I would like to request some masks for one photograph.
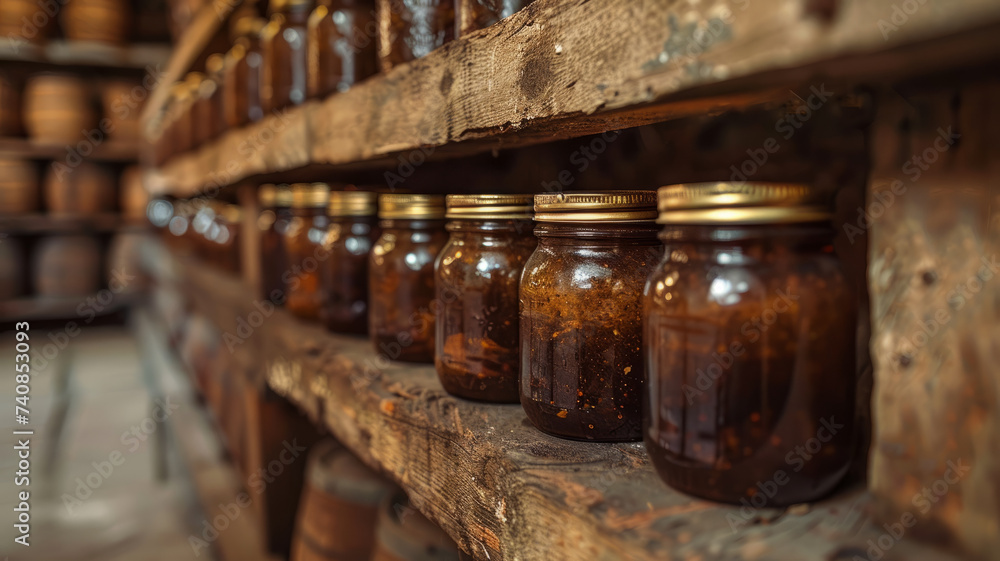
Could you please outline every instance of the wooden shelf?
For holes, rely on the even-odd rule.
[[[671,490],[657,477],[641,443],[609,444],[572,442],[544,435],[530,425],[519,406],[479,404],[451,397],[443,391],[431,366],[390,362],[374,354],[368,339],[332,335],[313,324],[305,324],[279,309],[263,313],[243,282],[199,264],[178,261],[182,294],[224,334],[224,343],[251,382],[265,383],[302,409],[372,467],[383,471],[404,487],[421,511],[440,525],[479,560],[532,559],[563,560],[592,559],[774,559],[830,561],[863,556],[870,539],[877,539],[884,531],[869,520],[870,496],[862,489],[848,489],[817,505],[761,510],[744,519],[739,508],[697,500]],[[893,546],[893,554],[910,560],[954,559],[939,551],[905,540]]]
[[[123,293],[115,295],[110,304],[102,307],[99,312],[93,307],[87,305],[88,300],[97,296],[93,295],[82,297],[34,297],[12,300],[0,301],[0,324],[22,321],[70,320],[75,318],[86,321],[94,313],[97,318],[111,315],[129,307],[135,303],[139,296],[133,294]],[[81,313],[80,308],[83,304],[87,306],[85,313]]]
[[[47,144],[20,137],[0,137],[0,156],[14,158],[65,161],[73,154],[79,155],[75,144]],[[81,137],[80,141],[92,148],[92,152],[82,159],[90,161],[111,162],[134,162],[138,160],[140,142],[134,141],[129,142],[110,139],[94,146]]]
[[[895,0],[844,0],[834,3],[770,0],[752,5],[655,1],[578,2],[574,0],[540,0],[506,20],[440,48],[428,56],[361,83],[349,91],[284,111],[242,130],[233,130],[200,150],[173,158],[152,183],[154,192],[189,196],[208,186],[311,165],[397,167],[397,156],[420,152],[417,159],[439,159],[578,136],[790,98],[789,85],[819,86],[830,82],[900,79],[995,61],[1000,49],[1000,4],[983,0],[958,0],[924,4],[901,25],[884,33],[878,22],[892,17]],[[179,69],[192,59],[193,46],[184,43],[170,65]],[[156,90],[151,108],[163,102],[165,87]],[[834,5],[833,14],[808,7]]]
[[[121,47],[92,42],[61,40],[51,41],[41,46],[21,41],[5,41],[0,44],[0,61],[7,62],[42,64],[69,68],[90,67],[137,70],[156,70],[158,66],[164,64],[169,59],[172,46],[168,44],[152,43],[136,43]]]
[[[147,228],[148,224],[144,219],[125,217],[116,213],[106,213],[102,214],[82,216],[37,214],[4,216],[0,214],[0,232],[8,234],[43,234],[90,232],[110,232],[143,229]]]

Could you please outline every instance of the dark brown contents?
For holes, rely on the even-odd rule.
[[[521,403],[531,422],[542,431],[575,440],[628,441],[641,439],[641,408],[644,379],[641,346],[641,313],[642,289],[647,276],[661,256],[656,224],[651,221],[634,225],[616,224],[562,224],[540,223],[535,231],[539,238],[538,248],[526,264],[521,286]]]
[[[435,292],[434,260],[448,239],[444,220],[382,220],[381,224],[383,231],[372,251],[370,271],[370,300],[369,331],[377,351],[392,360],[434,363],[434,306]]]
[[[455,25],[454,0],[378,0],[379,34],[379,62],[382,70],[386,71],[397,65],[425,56],[435,49],[454,39]]]
[[[852,453],[854,408],[854,301],[829,244],[833,234],[824,226],[778,226],[714,227],[684,226],[665,230],[667,256],[650,277],[644,297],[649,399],[645,441],[652,460],[662,477],[672,486],[698,496],[755,507],[784,505],[817,499],[832,490],[848,469]]]
[[[261,232],[260,238],[261,248],[261,276],[262,296],[274,303],[280,305],[284,303],[286,296],[286,284],[282,277],[289,268],[289,260],[284,241],[292,216],[290,208],[286,206],[282,206],[263,210],[258,220],[258,227]]]
[[[458,35],[463,35],[470,32],[487,27],[509,16],[530,4],[534,0],[456,0],[456,16]]]
[[[285,240],[289,266],[287,270],[282,272],[282,279],[287,283],[287,294],[286,307],[295,315],[305,319],[318,319],[321,302],[319,269],[323,259],[323,252],[320,245],[325,235],[328,223],[325,208],[297,208],[292,210],[293,216],[289,224]]]
[[[225,113],[227,126],[234,128],[260,120],[263,116],[260,93],[262,59],[260,40],[256,35],[239,38],[229,54],[231,60],[227,66],[223,80]]]
[[[519,320],[518,316],[519,284],[522,270],[537,244],[530,220],[495,220],[489,221],[457,220],[449,223],[450,239],[438,258],[437,277],[437,296],[439,303],[436,331],[436,367],[442,384],[448,392],[466,398],[492,402],[515,403],[519,402]]]
[[[378,72],[376,37],[377,24],[372,3],[359,0],[329,0],[315,9],[309,19],[308,48],[308,92],[310,97],[319,97],[348,90],[354,84]]]
[[[327,253],[320,266],[322,304],[320,317],[327,329],[334,332],[368,334],[368,279],[370,252],[375,241],[379,236],[376,217],[365,217],[339,217],[331,219],[323,246]]]
[[[309,14],[313,7],[313,2],[296,0],[274,15],[262,34],[262,48],[263,58],[261,88],[261,98],[263,110],[267,113],[281,109],[290,105],[298,105],[306,101],[307,87],[307,23]]]

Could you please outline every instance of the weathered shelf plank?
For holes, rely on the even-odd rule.
[[[481,560],[517,559],[534,560],[773,559],[830,561],[866,558],[866,552],[885,532],[869,521],[870,496],[861,488],[846,489],[820,504],[782,509],[747,510],[693,499],[667,488],[656,475],[641,444],[602,444],[571,442],[544,435],[529,425],[520,407],[479,404],[450,397],[443,391],[431,366],[397,363],[375,353],[366,339],[336,336],[259,302],[241,281],[198,264],[180,261],[181,289],[197,311],[224,332],[224,343],[231,353],[250,353],[253,359],[234,361],[257,366],[243,374],[287,397],[372,467],[383,471],[405,488],[419,509],[451,534],[465,550]],[[956,559],[943,552],[904,540],[893,544],[884,559]]]
[[[298,168],[306,164],[394,166],[396,156],[418,150],[433,159],[573,137],[693,115],[702,115],[789,97],[789,84],[822,84],[824,79],[887,80],[976,65],[995,59],[1000,49],[1000,4],[987,0],[954,0],[922,3],[901,22],[895,0],[841,0],[837,2],[716,0],[711,2],[540,0],[506,20],[447,45],[425,57],[368,80],[345,92],[273,115],[245,129],[231,131],[197,151],[174,158],[151,185],[154,191],[186,195],[256,175]],[[154,106],[163,96],[154,95]]]

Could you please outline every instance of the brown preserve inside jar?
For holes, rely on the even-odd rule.
[[[662,188],[659,195],[666,255],[649,279],[644,299],[648,381],[648,397],[645,442],[654,464],[666,483],[692,495],[759,508],[814,500],[830,492],[848,470],[853,450],[855,393],[855,301],[832,249],[833,232],[827,210],[804,205],[809,190],[802,186],[759,184],[703,184]]]
[[[308,92],[310,97],[319,97],[348,90],[354,84],[377,73],[377,50],[376,43],[377,25],[373,2],[359,0],[323,0],[310,16],[308,38]]]
[[[265,23],[262,19],[254,17],[244,17],[237,21],[235,27],[236,38],[234,45],[227,54],[227,60],[222,77],[225,121],[228,126],[234,128],[260,120],[263,116],[260,94],[261,71],[263,62],[259,35]]]
[[[644,373],[641,344],[641,292],[647,276],[661,256],[661,246],[656,234],[655,193],[640,191],[536,195],[535,200],[537,248],[525,266],[520,289],[521,315],[521,404],[532,423],[542,431],[565,438],[601,441],[628,441],[641,439],[641,410]]]
[[[379,35],[378,40],[379,63],[382,70],[387,71],[395,66],[420,58],[453,39],[455,31],[455,19],[454,0],[378,0]]]
[[[264,113],[275,111],[291,105],[298,105],[306,101],[307,89],[307,29],[308,17],[314,6],[313,0],[271,0],[272,19],[263,30],[261,42],[263,58],[260,93]]]
[[[368,334],[368,279],[370,252],[380,233],[376,216],[377,202],[375,193],[362,191],[331,191],[328,210],[329,224],[323,243],[326,255],[320,265],[322,305],[320,312],[321,319],[328,330],[333,332]]]
[[[288,269],[288,258],[285,248],[284,239],[292,217],[291,207],[292,195],[287,185],[279,186],[269,184],[260,186],[259,199],[261,210],[256,224],[260,233],[261,255],[261,290],[263,298],[267,299],[276,304],[283,304],[286,297],[286,287],[282,277]]]
[[[319,318],[319,311],[321,306],[320,277],[319,269],[323,260],[328,257],[321,244],[326,236],[328,221],[326,214],[329,192],[329,187],[321,182],[311,184],[295,184],[292,188],[293,201],[292,214],[285,237],[285,245],[289,262],[288,270],[282,272],[282,280],[287,287],[286,307],[293,314],[305,319],[315,320]]]
[[[370,298],[369,333],[377,352],[392,360],[433,363],[434,359],[435,308],[434,261],[447,240],[444,217],[445,213],[444,197],[439,195],[412,195],[386,194],[379,197],[379,211],[381,234],[372,250],[369,274]]]
[[[450,239],[439,255],[436,265],[437,282],[436,353],[435,362],[440,381],[449,393],[470,399],[513,404],[519,402],[519,283],[524,264],[538,243],[532,233],[532,195],[449,195],[447,199]]]

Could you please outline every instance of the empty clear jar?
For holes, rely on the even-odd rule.
[[[831,491],[848,471],[853,449],[855,396],[855,300],[833,252],[829,210],[809,204],[810,189],[801,185],[713,183],[664,187],[659,191],[665,257],[648,279],[644,299],[644,336],[648,374],[645,443],[655,467],[668,484],[692,495],[759,508],[814,500]]]
[[[379,26],[378,49],[380,69],[386,71],[398,65],[420,58],[453,39],[455,32],[455,9],[454,0],[378,0],[378,12]]]
[[[372,249],[369,274],[370,298],[369,332],[376,351],[391,360],[434,363],[435,305],[434,261],[449,237],[445,229],[445,201],[442,195],[420,195],[386,194],[379,197],[379,214],[382,233]]]
[[[598,193],[570,193],[535,195],[535,216],[538,247],[526,263],[520,286],[521,404],[532,423],[542,431],[565,438],[600,441],[628,441],[641,439],[644,369],[641,348],[641,306],[644,281],[662,255],[656,227],[656,193],[646,191],[613,191]]]
[[[435,364],[441,383],[448,392],[461,397],[490,402],[519,403],[519,282],[524,265],[538,244],[532,232],[532,195],[498,195],[448,195],[447,200],[447,228],[451,235],[436,262],[436,285],[437,299]]]

